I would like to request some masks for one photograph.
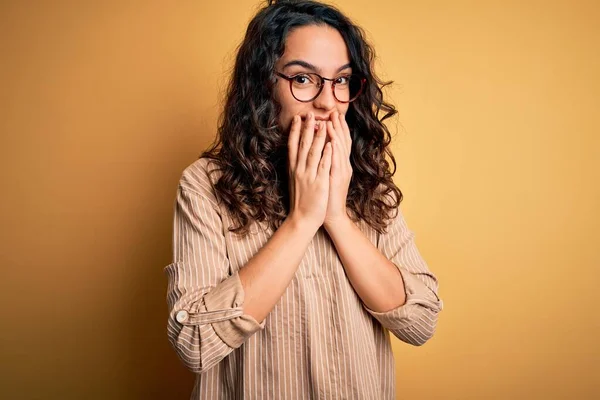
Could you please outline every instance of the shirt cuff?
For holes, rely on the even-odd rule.
[[[419,279],[405,269],[399,268],[404,284],[404,288],[406,296],[405,303],[393,309],[383,312],[379,312],[372,310],[363,304],[366,310],[385,327],[392,330],[403,329],[411,325],[415,322],[414,313],[418,311],[420,307],[430,308],[433,312],[438,312],[442,310],[443,304],[436,293],[428,287]]]
[[[218,320],[213,320],[212,324],[213,328],[217,334],[226,344],[232,348],[238,348],[251,336],[256,332],[264,328],[266,319],[259,323],[252,316],[243,313],[243,306],[245,294],[238,272],[236,272],[204,296],[204,302],[206,309],[206,313],[216,315],[223,314],[223,317]],[[234,316],[225,314],[235,312]]]

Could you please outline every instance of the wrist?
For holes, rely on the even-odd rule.
[[[327,219],[324,222],[323,226],[326,231],[329,232],[337,228],[346,228],[350,224],[353,222],[347,214],[345,214],[339,217]]]
[[[308,235],[312,238],[314,236],[320,227],[319,225],[306,218],[301,218],[296,214],[292,213],[286,218],[284,223],[290,227],[294,231]]]

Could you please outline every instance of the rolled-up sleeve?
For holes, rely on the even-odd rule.
[[[403,215],[399,207],[396,215],[387,228],[387,232],[379,235],[377,247],[398,269],[404,282],[404,288],[406,295],[406,302],[397,308],[384,312],[376,312],[365,306],[368,312],[397,337],[404,342],[414,345],[422,345],[432,337],[437,325],[438,315],[443,307],[443,302],[438,296],[438,281],[436,277],[429,269],[416,246],[414,232],[408,229]]]
[[[230,273],[222,222],[215,200],[202,190],[197,192],[188,188],[184,174],[177,191],[174,209],[173,242],[174,261],[164,268],[168,278],[167,301],[169,311],[167,327],[168,337],[177,354],[187,368],[196,373],[201,373],[213,367],[234,350],[239,347],[253,334],[264,327],[265,322],[259,323],[251,316],[243,313],[244,291],[238,273]]]

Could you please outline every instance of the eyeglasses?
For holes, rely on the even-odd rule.
[[[331,79],[323,77],[315,73],[300,73],[292,76],[288,76],[279,72],[274,72],[279,76],[289,81],[290,85],[290,90],[294,98],[301,102],[309,102],[315,100],[322,92],[324,85],[324,81],[331,81],[334,96],[336,100],[342,103],[349,103],[355,100],[362,93],[366,79],[356,74],[344,75]]]

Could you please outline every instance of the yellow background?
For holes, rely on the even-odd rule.
[[[598,310],[600,270],[600,122],[600,4],[594,1],[429,1],[339,0],[338,5],[367,31],[379,54],[378,72],[397,83],[388,93],[400,112],[391,125],[399,171],[395,178],[405,195],[403,205],[410,228],[416,232],[418,246],[441,283],[440,295],[446,303],[435,338],[418,349],[395,341],[398,399],[588,399],[600,397],[600,316]],[[4,399],[188,399],[193,377],[180,365],[166,339],[166,277],[161,269],[170,262],[172,207],[178,175],[213,139],[223,90],[234,53],[258,1],[13,1],[0,3],[1,271],[0,397]]]

